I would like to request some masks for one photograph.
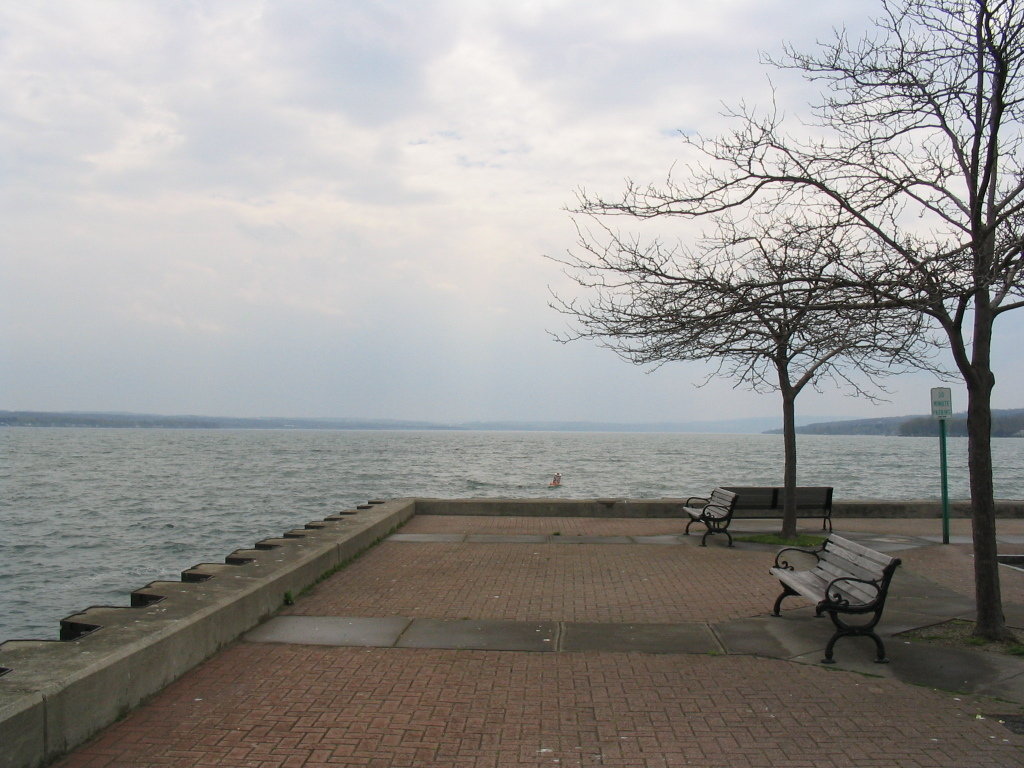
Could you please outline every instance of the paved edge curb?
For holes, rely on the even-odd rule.
[[[13,640],[0,644],[0,667],[10,671],[0,677],[0,768],[38,768],[77,746],[268,617],[285,603],[287,594],[295,595],[369,548],[414,515],[417,504],[412,499],[367,504],[355,514],[348,510],[256,544],[254,549],[239,550],[227,556],[224,563],[201,563],[183,572],[181,581],[156,581],[132,593],[132,607],[94,606],[61,621],[62,641]]]
[[[684,498],[640,499],[619,498],[573,499],[550,497],[546,498],[466,498],[450,499],[416,498],[416,515],[522,516],[553,517],[632,518],[687,518],[679,512]],[[877,500],[834,500],[832,514],[833,521],[840,518],[939,518],[943,512],[939,500],[915,500],[899,501]],[[1024,518],[1024,500],[996,500],[996,511],[1000,518]],[[746,510],[735,515],[733,519],[757,519],[782,517],[779,510],[764,511]],[[970,518],[971,508],[970,501],[954,499],[951,503],[951,517]],[[821,519],[821,514],[801,512],[798,517]]]

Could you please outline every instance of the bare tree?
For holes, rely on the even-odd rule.
[[[697,250],[623,236],[594,220],[597,231],[581,229],[577,250],[558,260],[577,284],[589,290],[586,301],[555,299],[555,308],[575,319],[575,329],[559,340],[596,339],[631,363],[659,365],[668,361],[717,360],[717,368],[707,377],[725,376],[756,391],[779,391],[783,413],[785,499],[781,535],[787,539],[796,538],[797,524],[794,489],[797,481],[795,406],[797,396],[808,386],[818,389],[826,379],[872,399],[879,388],[877,379],[901,369],[910,359],[924,366],[927,352],[917,315],[905,311],[882,314],[869,310],[843,309],[814,310],[810,307],[836,297],[818,278],[841,252],[828,229],[793,221],[744,222],[741,227],[726,217],[719,217],[716,238],[702,241]]]
[[[626,214],[643,218],[663,216],[713,217],[729,210],[758,211],[811,210],[848,248],[842,259],[831,263],[820,279],[841,293],[838,299],[823,298],[815,307],[906,308],[921,313],[943,332],[968,393],[969,456],[978,634],[995,640],[1009,635],[1002,610],[996,555],[995,510],[991,455],[992,331],[997,316],[1024,305],[1024,135],[1024,0],[881,0],[882,13],[872,34],[854,41],[841,31],[811,54],[788,49],[776,66],[793,69],[826,87],[803,140],[787,134],[776,111],[761,113],[743,107],[731,113],[736,125],[731,133],[714,139],[685,139],[707,159],[680,183],[670,177],[665,185],[644,187],[630,183],[620,199],[585,198],[582,209],[595,214]]]

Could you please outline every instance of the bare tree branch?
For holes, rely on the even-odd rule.
[[[810,53],[788,48],[771,65],[797,71],[822,90],[800,137],[790,134],[774,104],[762,112],[742,104],[726,113],[734,127],[718,137],[683,136],[683,141],[704,161],[669,173],[663,184],[645,186],[629,179],[622,195],[610,199],[579,189],[575,212],[594,221],[618,215],[640,220],[674,217],[709,221],[717,234],[691,249],[637,240],[600,227],[581,232],[579,249],[564,262],[573,280],[597,292],[593,303],[567,302],[558,307],[579,320],[576,338],[597,338],[634,363],[712,355],[730,362],[718,371],[753,387],[768,387],[774,368],[783,399],[823,378],[850,384],[849,365],[875,377],[885,369],[855,345],[836,348],[816,317],[830,316],[850,342],[871,327],[866,315],[886,316],[906,332],[932,324],[942,331],[968,392],[968,432],[979,634],[995,639],[1007,635],[997,571],[991,449],[992,327],[997,316],[1024,306],[1024,0],[881,0],[882,12],[871,32],[856,40],[841,30]],[[865,338],[876,342],[875,354],[907,355],[883,320]]]
[[[565,342],[591,338],[633,364],[657,366],[669,361],[718,360],[713,376],[725,376],[757,392],[778,391],[782,396],[786,447],[784,474],[789,487],[796,485],[795,398],[809,385],[819,390],[824,381],[873,400],[885,391],[879,381],[913,364],[928,366],[929,343],[923,332],[922,314],[902,307],[879,313],[876,303],[865,303],[859,293],[843,297],[835,281],[820,277],[838,269],[847,232],[808,218],[747,217],[743,222],[722,212],[715,217],[715,234],[690,248],[656,239],[645,241],[609,228],[599,217],[590,217],[584,227],[577,218],[578,246],[557,260],[576,284],[590,291],[587,300],[553,298],[552,307],[573,319],[571,330],[557,338]],[[783,536],[796,535],[795,507],[783,519]],[[860,283],[851,279],[848,285],[859,290]]]

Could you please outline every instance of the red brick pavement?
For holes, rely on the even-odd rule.
[[[698,547],[699,536],[689,545],[680,546],[552,543],[524,544],[385,542],[321,584],[287,613],[344,616],[396,616],[456,619],[467,617],[487,619],[662,623],[718,620],[767,613],[780,589],[766,573],[773,559],[770,553],[735,550],[718,545]]]
[[[120,768],[236,766],[243,768],[325,768],[329,766],[495,768],[531,766],[617,766],[621,768],[664,768],[668,766],[736,766],[745,768],[930,767],[1024,767],[1024,742],[990,716],[1021,710],[1015,705],[939,692],[827,668],[756,657],[588,652],[537,653],[328,647],[235,643],[60,762],[60,768]],[[694,546],[554,544],[454,544],[385,542],[299,600],[293,612],[340,615],[555,619],[566,621],[700,621],[766,613],[776,590],[766,572],[769,553]],[[654,535],[676,521],[575,521],[497,518],[482,522],[427,517],[414,519],[403,531],[527,532]],[[908,567],[965,572],[970,560],[963,548],[908,550]],[[737,596],[709,609],[724,594]]]
[[[680,533],[685,526],[686,520],[678,518],[628,518],[516,517],[459,515],[445,516],[423,515],[414,517],[402,528],[402,532],[419,533],[481,533],[550,534],[558,531],[565,535],[651,535]],[[849,531],[885,533],[914,536],[942,536],[941,519],[911,518],[837,518],[833,521],[836,532]],[[998,521],[998,534],[1024,535],[1024,518],[1006,518]],[[778,520],[736,519],[733,524],[738,528],[778,529]],[[970,519],[954,518],[950,522],[950,531],[952,536],[971,536]],[[799,527],[810,533],[820,533],[820,518],[800,518]]]
[[[679,518],[605,518],[555,517],[521,517],[454,515],[450,516],[434,515],[413,516],[400,531],[403,533],[530,534],[594,535],[595,536],[680,534],[685,527],[687,521]],[[695,525],[692,530],[703,530],[703,526]]]
[[[492,768],[520,766],[597,766],[631,768],[678,766],[821,768],[885,766],[982,768],[1024,765],[1021,741],[992,718],[976,719],[977,704],[955,696],[850,673],[757,658],[609,653],[547,653],[331,648],[240,643],[226,650],[62,762],[59,768],[225,766],[244,768],[326,768],[330,766]]]
[[[679,533],[686,524],[677,519],[624,519],[540,518],[471,516],[423,516],[413,518],[401,532],[432,533],[519,533],[550,534],[558,531],[565,535],[653,535]],[[742,557],[715,564],[715,572],[731,571],[722,586],[734,595],[733,602],[711,618],[693,618],[703,614],[695,602],[695,594],[682,591],[675,595],[682,601],[680,616],[688,613],[691,618],[661,619],[665,621],[701,620],[706,621],[765,613],[763,598],[765,585],[774,601],[775,587],[763,584],[763,575],[771,556],[763,553],[745,553]],[[911,571],[968,597],[974,597],[973,556],[970,544],[933,545],[896,552],[903,562],[902,569]],[[845,531],[887,533],[902,536],[942,536],[941,521],[936,519],[838,519],[834,520],[837,533]],[[1024,605],[1024,572],[1003,567],[1000,571],[1003,602]],[[1003,519],[998,522],[999,534],[1024,536],[1024,519]],[[668,552],[663,552],[664,559],[677,577],[692,581],[689,563],[681,563]],[[971,525],[968,519],[955,518],[950,521],[951,536],[971,536]],[[740,520],[735,527],[772,530],[778,522]],[[1024,544],[1000,544],[999,551],[1006,554],[1024,553]],[[809,533],[820,533],[818,521],[801,519],[801,529]],[[798,607],[798,600],[786,602],[786,608]],[[693,533],[690,543],[695,543],[700,537]],[[661,593],[671,601],[671,592]],[[705,562],[718,559],[712,554]],[[645,621],[639,618],[622,620]]]

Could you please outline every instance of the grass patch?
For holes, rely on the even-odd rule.
[[[777,534],[751,534],[749,535],[735,535],[734,539],[742,542],[782,546],[815,547],[820,547],[822,543],[826,540],[826,537],[812,534],[798,534],[795,539],[786,539]]]
[[[975,622],[965,620],[955,619],[942,623],[905,632],[897,636],[903,639],[925,642],[946,647],[973,650],[980,650],[1019,657],[1024,655],[1024,645],[1015,639],[1003,641],[992,641],[974,635]]]

